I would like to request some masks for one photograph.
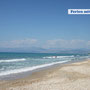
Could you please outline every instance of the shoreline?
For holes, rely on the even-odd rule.
[[[85,60],[73,63],[67,64],[58,65],[54,67],[43,70],[38,71],[34,72],[29,76],[19,79],[8,81],[4,81],[0,80],[0,90],[11,90],[9,89],[16,90],[24,90],[25,87],[25,90],[46,90],[47,88],[51,88],[47,90],[59,90],[57,89],[62,90],[79,90],[80,87],[79,87],[76,89],[71,88],[71,87],[68,89],[62,89],[64,88],[64,84],[67,82],[68,85],[69,83],[68,87],[71,86],[74,84],[71,85],[70,82],[77,81],[79,77],[81,79],[79,80],[88,79],[88,80],[84,80],[85,85],[87,85],[89,89],[85,89],[83,86],[82,90],[90,90],[90,87],[88,85],[90,82],[90,70],[89,72],[90,68],[89,66],[90,64],[90,58],[89,60]],[[78,81],[76,85],[77,87],[78,82],[81,82],[79,81]],[[88,81],[88,83],[86,82]],[[50,87],[49,85],[50,83]],[[36,89],[35,87],[36,85]],[[54,86],[56,87],[53,87]],[[32,89],[29,89],[30,88]],[[42,88],[44,89],[41,89]]]
[[[66,64],[70,64],[78,62],[81,62],[86,60],[88,59],[82,59],[82,60],[68,61],[70,60],[57,62],[47,64],[45,65],[46,64],[38,66],[34,66],[34,68],[32,67],[31,66],[29,70],[28,68],[28,70],[24,72],[25,71],[14,72],[13,70],[14,73],[9,74],[0,76],[0,80],[6,80],[4,81],[10,80],[14,80],[19,79],[30,76],[31,74],[32,76],[32,73],[36,72],[40,72],[40,71],[49,69],[52,68],[50,69],[57,67],[58,66],[62,66]],[[33,68],[33,70],[30,69]],[[22,68],[21,70],[23,70]],[[49,64],[50,64],[50,65],[49,66]],[[35,69],[35,67],[36,67],[36,68]],[[1,75],[1,74],[0,73],[0,75]]]
[[[33,66],[37,68],[33,68],[33,70],[28,70],[24,72],[25,71],[22,71],[15,73],[4,75],[0,76],[0,80],[6,80],[4,81],[13,80],[24,78],[28,76],[32,75],[32,73],[36,72],[40,72],[40,71],[49,69],[55,67],[57,67],[59,65],[60,66],[61,65],[70,63],[72,61],[59,61],[61,62],[57,62],[46,64],[41,65],[37,66]],[[31,66],[30,69],[32,68]]]

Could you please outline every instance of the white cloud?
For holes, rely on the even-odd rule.
[[[57,39],[55,40],[49,40],[47,41],[45,46],[43,47],[50,48],[57,48],[61,47],[61,48],[65,47],[68,42],[65,40],[61,39]]]
[[[46,49],[51,48],[63,48],[61,49],[66,48],[74,48],[72,49],[81,48],[90,48],[90,41],[80,40],[68,40],[60,39],[48,40],[45,42],[43,42],[43,44],[39,41],[37,39],[33,39],[29,38],[27,39],[19,40],[5,41],[0,42],[0,48],[18,48],[27,47],[25,48],[31,47],[35,47],[48,48]]]
[[[87,44],[88,46],[89,48],[90,46],[90,42],[89,40]]]
[[[4,41],[0,42],[0,47],[7,48],[16,48],[25,47],[29,47],[36,46],[37,41],[38,43],[37,39],[25,39],[21,40],[16,40],[8,41]]]
[[[68,40],[60,39],[57,39],[53,40],[48,40],[44,46],[44,48],[75,48],[73,49],[78,48],[88,48],[88,46],[90,43],[89,41],[81,40]],[[88,45],[87,46],[87,44],[88,44]]]

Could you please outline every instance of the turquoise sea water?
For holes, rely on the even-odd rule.
[[[8,75],[13,74],[24,72],[35,70],[35,69],[49,66],[60,63],[64,63],[72,61],[78,61],[90,58],[90,56],[85,54],[54,54],[50,53],[52,54],[48,53],[49,54],[45,53],[0,53],[0,76],[4,76]]]

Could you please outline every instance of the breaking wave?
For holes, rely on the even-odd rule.
[[[25,61],[27,59],[23,58],[21,59],[12,59],[4,60],[0,60],[0,63],[9,62],[14,62]]]
[[[57,64],[64,63],[69,61],[71,60],[69,60],[65,61],[55,62],[52,63],[40,65],[36,66],[23,68],[19,69],[17,69],[6,71],[0,73],[0,76],[13,74],[25,72],[30,71],[37,69],[42,68],[49,66],[51,66]]]
[[[69,56],[54,56],[42,57],[45,59],[49,59],[52,58],[50,59],[55,58],[73,58],[75,56],[73,55]]]

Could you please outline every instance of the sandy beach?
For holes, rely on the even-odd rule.
[[[49,69],[47,70],[40,70],[42,71],[31,73],[33,74],[28,77],[16,80],[6,81],[0,81],[0,90],[90,90],[90,60],[85,60],[85,61],[73,63],[71,64],[65,64],[61,66],[57,66]]]

